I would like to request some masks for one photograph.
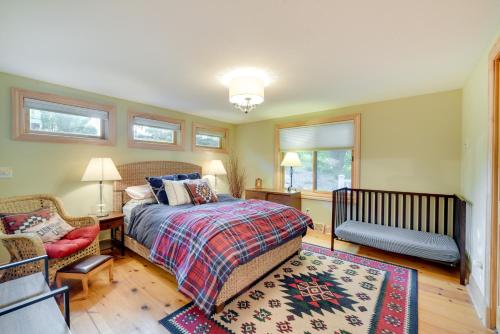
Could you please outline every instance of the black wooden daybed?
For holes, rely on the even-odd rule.
[[[343,188],[333,191],[332,201],[332,232],[331,247],[333,251],[335,238],[392,252],[421,258],[460,268],[460,282],[463,286],[466,280],[465,251],[466,202],[455,195],[434,194],[362,189]]]

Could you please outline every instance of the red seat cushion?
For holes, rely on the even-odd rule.
[[[89,246],[95,239],[99,233],[100,229],[98,225],[86,227],[76,229],[72,231],[67,234],[61,239],[53,243],[48,243],[44,244],[45,250],[49,258],[62,258],[70,255]]]

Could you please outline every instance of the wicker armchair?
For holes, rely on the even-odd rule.
[[[77,228],[99,224],[97,218],[92,216],[74,217],[68,215],[65,211],[60,200],[52,195],[40,195],[23,196],[4,198],[0,198],[0,212],[15,213],[29,212],[44,208],[49,208],[52,213],[57,213],[69,224]],[[9,251],[13,262],[46,254],[41,239],[35,234],[27,233],[11,235],[7,234],[2,223],[0,223],[0,240]],[[80,259],[89,255],[99,255],[99,241],[97,237],[88,247],[63,258],[53,259],[49,259],[49,276],[51,284],[54,281],[56,272],[63,267]],[[0,279],[0,282],[5,281],[23,276],[43,270],[42,263],[35,263],[21,266],[7,270]]]

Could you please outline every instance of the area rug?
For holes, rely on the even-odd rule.
[[[232,300],[221,313],[206,317],[192,302],[159,321],[173,334],[195,333],[199,334],[232,333],[250,334],[267,333],[298,333],[302,334],[325,333],[347,334],[362,333],[384,334],[417,333],[418,316],[417,309],[417,274],[415,270],[338,251],[333,252],[325,248],[304,243],[300,255],[294,256],[258,282],[248,290]]]

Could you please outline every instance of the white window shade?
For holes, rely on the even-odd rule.
[[[201,135],[217,137],[223,138],[225,137],[225,133],[222,131],[218,131],[200,128],[196,130],[196,135]]]
[[[172,131],[177,131],[181,129],[181,125],[177,123],[173,123],[145,118],[139,117],[134,117],[134,125],[139,125],[158,128],[165,129],[174,130]]]
[[[280,137],[280,151],[286,151],[313,150],[332,148],[349,148],[354,146],[354,121],[348,121],[346,122],[340,122],[316,125],[280,129],[279,135]]]
[[[93,109],[75,106],[58,103],[51,102],[29,98],[24,98],[24,108],[28,109],[33,109],[54,112],[69,114],[101,119],[106,120],[108,119],[108,112],[100,110]]]

